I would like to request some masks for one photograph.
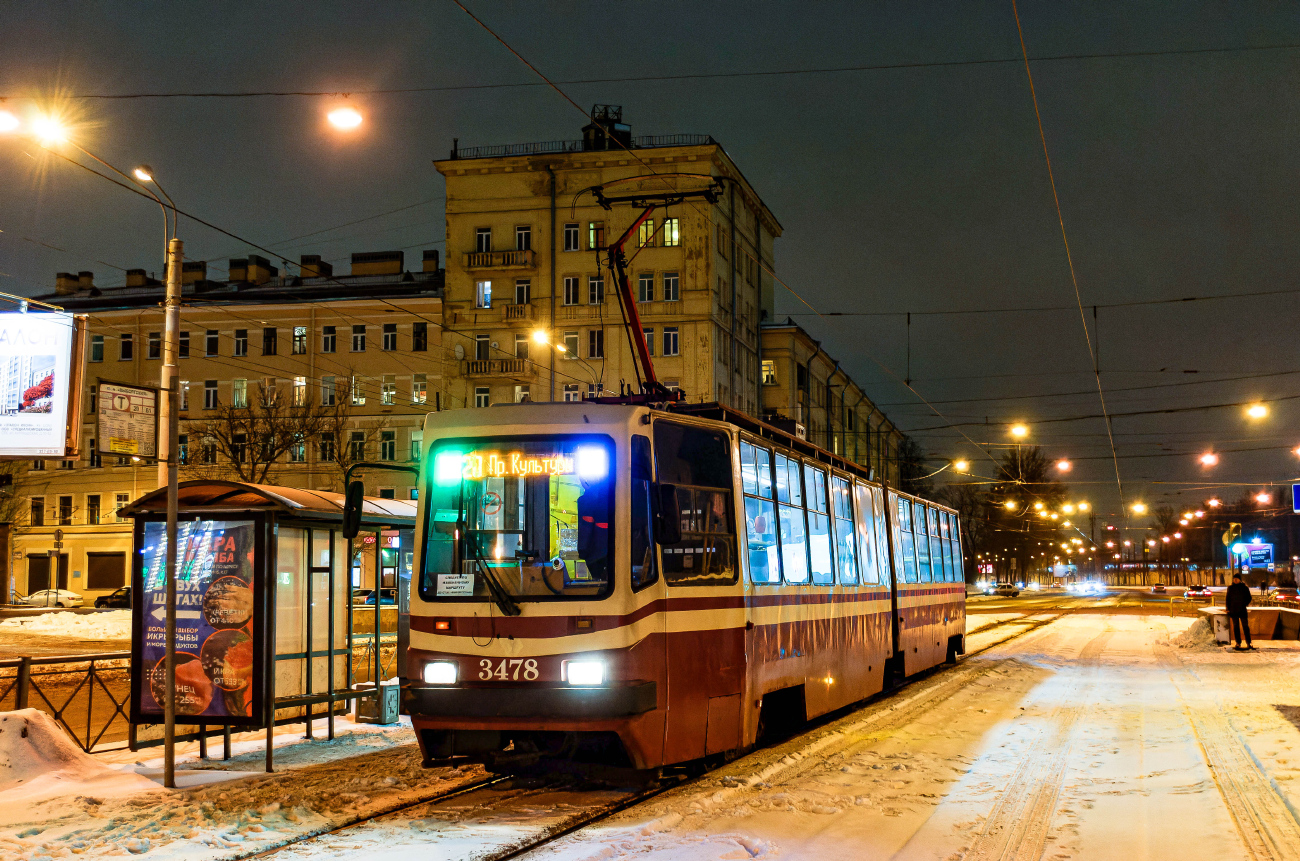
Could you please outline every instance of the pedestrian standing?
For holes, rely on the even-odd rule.
[[[1240,574],[1233,574],[1232,584],[1228,587],[1225,602],[1236,650],[1242,650],[1243,631],[1247,649],[1254,650],[1251,640],[1248,616],[1248,607],[1252,599],[1249,587],[1243,583]]]

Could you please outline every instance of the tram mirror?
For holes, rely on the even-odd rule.
[[[360,481],[353,481],[348,485],[346,493],[342,527],[343,538],[351,540],[356,537],[360,530],[361,519],[364,495],[364,484]]]
[[[681,542],[681,509],[676,485],[662,484],[657,485],[658,502],[656,514],[656,524],[657,542],[662,545],[672,545]]]

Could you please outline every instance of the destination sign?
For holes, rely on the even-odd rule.
[[[478,480],[488,477],[516,477],[569,475],[575,473],[575,458],[571,455],[556,454],[551,456],[531,455],[519,451],[511,452],[488,451],[465,454],[462,466],[462,477],[467,480]]]

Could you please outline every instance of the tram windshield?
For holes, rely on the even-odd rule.
[[[607,437],[565,437],[446,440],[431,450],[432,468],[427,496],[425,557],[419,589],[425,600],[501,600],[502,593],[512,599],[585,598],[602,597],[609,592],[613,571],[613,447]]]

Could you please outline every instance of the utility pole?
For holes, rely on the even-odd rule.
[[[177,455],[178,420],[178,382],[179,322],[183,244],[180,239],[171,238],[168,247],[166,281],[164,358],[161,381],[164,390],[161,402],[159,457],[159,482],[167,487],[166,562],[165,746],[164,784],[165,788],[175,788],[175,710],[176,704],[175,681],[176,661],[177,573],[178,468]]]

